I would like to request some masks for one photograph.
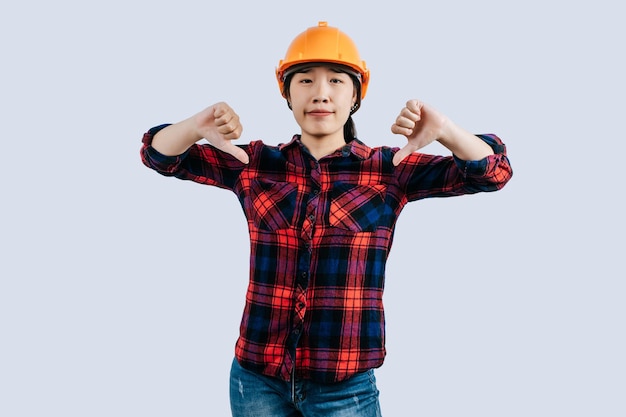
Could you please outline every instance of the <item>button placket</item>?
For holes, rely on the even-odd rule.
[[[304,240],[306,246],[310,249],[311,241],[313,237],[314,225],[315,227],[317,213],[319,205],[320,191],[320,186],[319,182],[320,174],[320,168],[318,164],[316,164],[310,173],[310,193],[306,205],[306,216],[303,223],[301,238]]]

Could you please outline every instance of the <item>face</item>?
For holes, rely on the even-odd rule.
[[[316,66],[294,74],[289,87],[289,98],[295,119],[301,128],[303,140],[310,138],[330,140],[336,140],[340,138],[343,142],[343,127],[350,115],[350,110],[356,100],[356,89],[350,76],[343,72],[339,72],[327,66]]]

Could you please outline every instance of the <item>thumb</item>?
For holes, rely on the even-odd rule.
[[[222,147],[221,149],[225,152],[230,154],[240,161],[245,164],[249,164],[249,157],[247,153],[241,148],[234,145],[228,140]]]
[[[398,151],[395,154],[392,160],[394,166],[396,166],[400,164],[405,158],[415,151],[414,146],[407,144],[402,148]]]

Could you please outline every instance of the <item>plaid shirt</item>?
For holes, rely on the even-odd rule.
[[[141,153],[144,164],[162,174],[231,190],[237,195],[247,219],[251,244],[250,279],[235,355],[242,366],[258,373],[290,380],[293,372],[299,377],[324,382],[341,381],[356,373],[381,366],[385,355],[385,324],[382,300],[386,265],[397,218],[407,202],[429,197],[442,197],[498,190],[504,186],[512,174],[504,144],[494,135],[479,135],[496,153],[480,161],[464,161],[452,156],[435,156],[415,152],[396,167],[391,163],[397,148],[383,147],[371,149],[356,138],[334,153],[318,160],[312,157],[296,135],[289,143],[271,147],[257,140],[242,146],[251,159],[247,165],[207,144],[195,144],[184,154],[174,157],[164,156],[150,146],[153,135],[165,125],[152,129],[144,135]]]

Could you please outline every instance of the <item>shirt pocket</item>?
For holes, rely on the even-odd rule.
[[[358,185],[338,182],[334,184],[330,194],[330,206],[328,212],[328,222],[330,226],[339,228],[355,232],[368,232],[375,231],[379,223],[384,210],[386,189],[386,185]]]
[[[272,231],[291,227],[296,210],[295,209],[297,201],[298,188],[296,184],[288,182],[279,182],[261,179],[252,180],[251,187],[251,217],[256,227],[263,230]]]

